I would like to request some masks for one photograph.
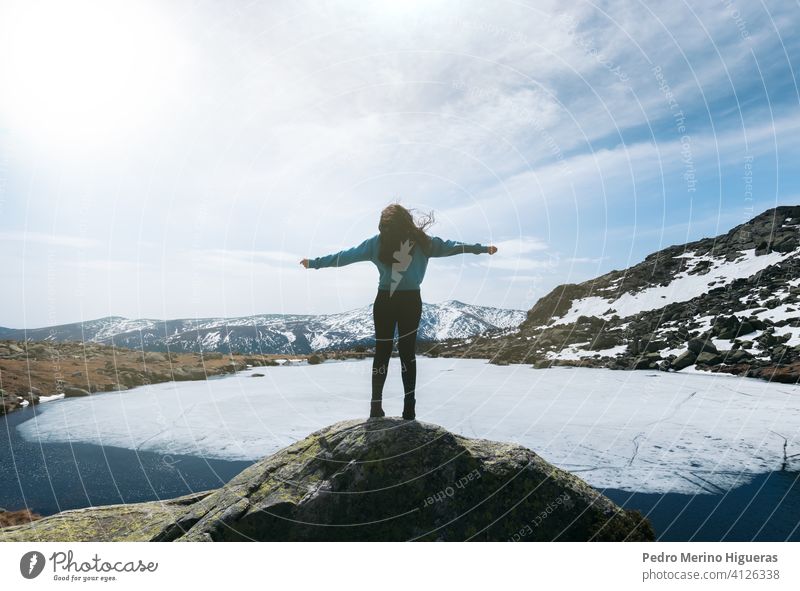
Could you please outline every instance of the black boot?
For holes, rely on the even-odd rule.
[[[402,416],[403,419],[408,420],[415,420],[415,397],[413,394],[404,396],[404,406]]]
[[[386,416],[382,408],[382,399],[372,399],[371,402],[370,418],[380,418]]]

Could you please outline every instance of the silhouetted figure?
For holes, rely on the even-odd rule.
[[[307,268],[339,267],[361,261],[372,261],[379,270],[378,290],[373,306],[373,315],[376,345],[372,371],[372,393],[370,417],[383,417],[382,395],[393,347],[395,328],[398,332],[398,351],[401,362],[401,375],[404,388],[404,419],[413,420],[415,416],[416,359],[415,354],[416,337],[421,317],[422,305],[420,286],[425,274],[429,258],[450,256],[465,253],[496,253],[497,247],[465,243],[428,236],[424,230],[434,222],[432,213],[417,223],[407,208],[393,202],[381,212],[377,234],[354,247],[337,253],[313,259],[304,259],[299,262]]]

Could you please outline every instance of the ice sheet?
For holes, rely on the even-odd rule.
[[[716,493],[746,482],[753,474],[782,469],[785,455],[798,454],[800,387],[726,375],[556,367],[536,370],[527,365],[496,366],[481,360],[418,358],[418,418],[471,437],[516,442],[529,447],[554,464],[578,474],[594,486],[646,492]],[[226,378],[145,386],[133,390],[53,401],[41,407],[38,416],[18,426],[25,439],[86,442],[173,454],[178,453],[228,459],[259,459],[335,421],[366,416],[372,360],[354,360],[313,365],[254,368]],[[384,397],[386,414],[399,415],[402,405],[399,359],[392,358]],[[257,372],[265,377],[250,377]]]

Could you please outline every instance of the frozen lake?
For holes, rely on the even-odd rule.
[[[559,467],[575,472],[595,487],[647,493],[719,494],[750,482],[757,476],[785,469],[797,470],[800,451],[800,387],[724,375],[556,367],[536,370],[527,365],[496,366],[480,360],[418,358],[417,418],[467,436],[521,443]],[[331,423],[367,415],[371,360],[280,367],[255,368],[224,379],[151,385],[124,392],[98,394],[90,397],[52,401],[38,407],[36,416],[16,426],[25,440],[33,442],[96,444],[164,454],[198,456],[214,460],[257,460]],[[386,414],[399,415],[402,405],[399,359],[392,358],[384,397]]]

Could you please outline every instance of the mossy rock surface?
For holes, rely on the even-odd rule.
[[[0,531],[0,539],[42,539],[78,539],[180,541],[298,541],[319,540],[404,541],[409,540],[476,541],[646,541],[655,539],[650,523],[637,512],[625,511],[577,477],[550,464],[530,450],[518,445],[461,437],[435,425],[393,418],[342,421],[319,431],[247,468],[223,487],[196,499],[185,498],[181,503],[150,503],[83,510],[82,520],[73,517],[69,524],[48,526],[48,521],[62,519],[68,513],[46,518],[24,527]]]
[[[111,505],[64,511],[26,524],[0,529],[0,542],[11,541],[44,542],[111,541],[148,541],[165,527],[174,522],[177,517],[185,511],[187,504],[193,504],[213,491],[204,491],[164,501]]]

